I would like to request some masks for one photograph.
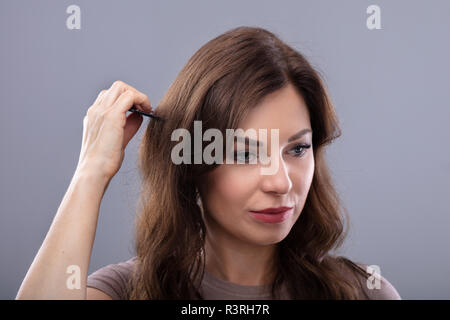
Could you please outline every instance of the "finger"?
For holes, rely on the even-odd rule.
[[[150,100],[149,100],[148,96],[136,89],[132,87],[131,86],[129,90],[131,90],[142,97],[142,102],[140,103],[135,103],[134,105],[138,110],[149,113],[153,111]],[[127,88],[126,92],[128,90]]]
[[[112,108],[113,109],[120,113],[124,113],[130,109],[134,104],[139,109],[146,112],[151,112],[152,110],[149,99],[148,99],[147,95],[143,94],[143,93],[136,90],[127,90],[121,94],[114,104]]]
[[[120,95],[126,90],[127,86],[123,81],[118,80],[116,81],[115,81],[107,91],[107,92],[103,100],[103,106],[104,108],[108,108],[112,106]]]
[[[106,94],[104,99],[104,103],[108,109],[110,107],[115,103],[122,93],[128,90],[130,90],[139,94],[145,95],[139,91],[135,88],[122,81],[118,80],[113,83],[111,87]],[[152,112],[151,104],[147,96],[140,105],[136,107],[142,111],[147,112]]]
[[[131,114],[127,116],[126,121],[124,132],[123,148],[125,148],[134,135],[135,135],[139,128],[143,120],[143,116],[139,114],[135,113],[131,113]]]
[[[98,104],[101,103],[102,100],[104,96],[107,91],[108,90],[102,90],[98,95],[95,101],[94,100],[94,104]]]

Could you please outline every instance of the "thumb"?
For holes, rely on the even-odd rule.
[[[123,148],[125,148],[134,135],[135,135],[139,128],[143,120],[143,116],[137,113],[132,112],[134,113],[129,114],[126,119],[126,125],[125,123],[124,133]]]

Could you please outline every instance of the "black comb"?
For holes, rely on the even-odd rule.
[[[133,112],[153,118],[159,120],[164,120],[163,118],[151,113],[148,113],[138,110],[133,106],[133,107],[128,110],[128,111]]]

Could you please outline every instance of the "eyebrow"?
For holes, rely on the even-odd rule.
[[[258,147],[264,145],[264,143],[258,140],[256,140],[252,139],[247,136],[245,136],[245,138],[241,136],[235,136],[237,142],[245,142],[245,145],[248,145],[250,140],[251,141],[257,144]],[[308,133],[312,133],[312,130],[308,128],[306,128],[301,130],[292,136],[288,139],[288,142],[291,142],[296,140],[300,138],[304,135]]]
[[[306,129],[303,129],[298,132],[288,139],[288,143],[289,142],[293,141],[299,138],[308,133],[312,133],[312,130],[308,128],[304,128]]]

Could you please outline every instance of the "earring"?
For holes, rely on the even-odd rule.
[[[195,188],[195,192],[197,199],[197,204],[200,208],[203,214],[203,203],[201,199],[201,196],[197,187]]]

